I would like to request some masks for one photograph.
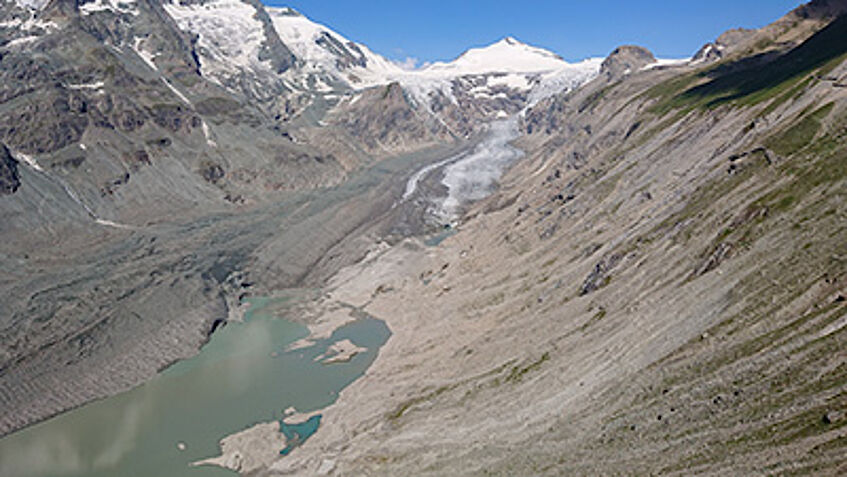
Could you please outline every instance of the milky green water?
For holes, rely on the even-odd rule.
[[[370,318],[362,319],[340,328],[329,338],[307,348],[285,352],[286,346],[308,335],[306,327],[261,313],[264,301],[254,302],[243,323],[233,323],[216,332],[198,356],[174,365],[146,384],[125,393],[87,405],[6,437],[0,440],[0,477],[48,476],[126,477],[212,477],[237,475],[213,466],[189,467],[190,462],[217,455],[219,439],[257,423],[279,419],[290,405],[302,413],[318,410],[334,402],[340,390],[362,375],[375,358],[378,349],[391,334],[382,321]],[[357,345],[369,349],[348,362],[325,365],[314,360],[333,343],[348,338]],[[187,446],[182,452],[176,445],[181,442]]]

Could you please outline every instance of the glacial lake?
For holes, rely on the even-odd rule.
[[[191,462],[219,454],[219,439],[259,423],[282,419],[285,408],[292,406],[299,412],[312,412],[333,404],[341,390],[362,375],[376,357],[379,347],[387,341],[390,332],[384,322],[371,318],[359,319],[336,330],[330,338],[316,341],[314,345],[296,350],[285,350],[294,342],[309,335],[304,326],[262,313],[268,299],[253,300],[243,323],[231,323],[217,331],[197,356],[175,364],[147,383],[122,394],[89,404],[0,439],[0,475],[6,477],[55,476],[118,477],[168,476],[173,477],[230,477],[238,474],[212,466],[189,467]],[[345,339],[368,349],[347,362],[326,364],[315,361],[331,344]],[[313,433],[320,421],[311,420]],[[178,443],[185,443],[185,450],[178,449]]]

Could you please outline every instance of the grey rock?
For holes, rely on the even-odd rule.
[[[18,162],[11,154],[6,146],[0,143],[0,195],[9,195],[16,192],[20,185],[20,179],[18,173]]]
[[[733,244],[729,242],[723,242],[715,246],[713,250],[697,268],[694,275],[703,275],[715,269],[727,259],[731,257],[733,250]]]
[[[586,278],[580,288],[579,295],[582,296],[589,294],[601,288],[607,284],[611,278],[610,274],[613,269],[620,264],[623,258],[620,254],[614,253],[604,257],[596,264],[593,269]]]
[[[601,66],[600,75],[610,80],[615,80],[630,73],[635,72],[648,65],[656,62],[654,55],[647,49],[643,47],[632,45],[625,45],[617,48],[605,59]]]
[[[261,47],[259,59],[263,61],[270,60],[273,70],[280,75],[296,65],[297,59],[294,55],[283,43],[280,39],[267,12],[262,3],[258,0],[243,0],[247,3],[253,6],[256,10],[255,18],[260,21],[263,27],[265,37]]]
[[[723,56],[721,46],[714,42],[710,42],[701,47],[692,58],[692,61],[696,63],[711,63],[720,60]]]

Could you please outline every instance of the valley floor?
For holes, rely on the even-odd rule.
[[[14,298],[5,304],[12,316],[53,315],[39,335],[49,352],[26,357],[0,375],[0,436],[92,400],[119,393],[148,379],[170,363],[194,355],[220,321],[238,318],[240,297],[296,286],[312,286],[366,254],[377,236],[404,236],[428,226],[412,204],[398,206],[406,182],[413,173],[429,163],[459,154],[468,144],[437,148],[390,159],[357,173],[342,185],[292,194],[284,200],[227,213],[210,213],[182,221],[127,228],[96,226],[64,231],[62,252],[47,246],[22,258],[0,254],[0,264],[13,274],[0,284],[0,294]],[[422,201],[422,194],[443,192],[437,187],[424,184],[412,200]],[[57,339],[74,328],[84,330],[68,342]],[[34,288],[48,290],[31,298],[27,290]],[[4,337],[11,342],[24,329],[18,329]],[[88,324],[79,326],[80,312]],[[32,241],[43,239],[33,234]]]

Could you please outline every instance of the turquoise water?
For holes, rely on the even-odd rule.
[[[232,323],[219,330],[196,357],[177,363],[146,384],[114,397],[92,403],[6,437],[0,440],[0,477],[42,477],[55,476],[120,477],[125,476],[212,477],[237,475],[213,466],[189,467],[190,462],[217,455],[219,439],[257,423],[282,419],[284,409],[293,406],[300,412],[312,412],[332,404],[341,390],[363,374],[391,333],[382,321],[370,318],[361,319],[337,329],[331,337],[306,348],[284,351],[288,345],[308,335],[306,327],[261,313],[266,301],[258,300],[252,304],[244,323]],[[326,365],[313,361],[333,343],[348,338],[357,345],[368,348],[348,362]],[[297,437],[289,452],[318,430],[320,418],[305,427],[287,429]],[[177,443],[185,443],[185,450],[178,450]]]
[[[286,436],[286,447],[280,451],[280,455],[287,455],[298,446],[303,444],[307,439],[317,431],[322,416],[318,414],[301,423],[293,424],[288,424],[280,420],[280,431]]]
[[[425,245],[431,247],[436,247],[442,243],[446,239],[456,234],[459,231],[453,227],[449,227],[443,231],[433,235],[425,239],[424,242]]]

